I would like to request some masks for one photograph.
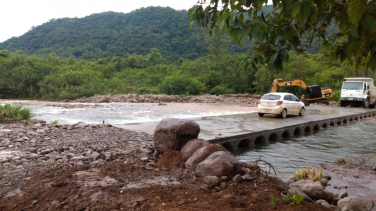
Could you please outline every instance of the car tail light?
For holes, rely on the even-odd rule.
[[[257,104],[261,104],[261,100],[258,100]]]
[[[281,100],[279,101],[277,101],[277,105],[279,105],[283,104],[283,101]]]

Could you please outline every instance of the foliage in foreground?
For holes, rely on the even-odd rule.
[[[288,195],[289,194],[285,195],[282,192],[281,195],[285,201],[289,202],[290,205],[293,205],[301,203],[304,199],[304,196],[302,195],[298,195],[300,194],[296,193],[292,196]],[[275,197],[272,195],[270,195],[271,203],[274,207],[275,206],[277,205],[277,201],[276,197]]]
[[[376,5],[374,0],[349,0],[345,1],[329,0],[272,0],[273,9],[269,11],[262,11],[264,5],[268,4],[269,0],[244,0],[240,1],[220,0],[201,0],[188,11],[191,28],[195,22],[200,26],[208,28],[209,33],[214,37],[216,33],[229,34],[233,41],[241,45],[247,40],[254,40],[254,45],[246,61],[245,68],[256,70],[258,64],[268,65],[271,71],[284,69],[283,64],[289,60],[289,51],[294,51],[302,54],[312,43],[314,39],[320,39],[322,44],[322,51],[330,55],[332,59],[338,58],[343,62],[348,62],[349,66],[353,65],[356,69],[362,66],[376,71]],[[340,32],[329,35],[327,26],[334,22]]]
[[[296,172],[293,176],[298,178],[301,179],[306,179],[310,178],[311,179],[315,182],[315,181],[319,181],[322,177],[323,176],[322,171],[322,169],[318,169],[312,168],[310,169],[307,165],[306,168],[301,169]]]
[[[22,108],[22,104],[16,104],[12,105],[7,103],[8,104],[2,105],[0,105],[0,118],[14,119],[19,120],[26,120],[31,119],[33,115],[30,108]]]
[[[376,166],[376,157],[362,158],[351,156],[346,156],[348,157],[343,157],[336,160],[336,164],[347,164],[357,166]]]
[[[55,125],[59,123],[58,120],[55,120],[49,123]]]

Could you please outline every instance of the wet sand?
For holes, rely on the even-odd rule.
[[[326,188],[336,194],[341,190],[346,190],[349,196],[357,196],[361,198],[366,204],[369,209],[372,205],[372,199],[376,204],[376,172],[370,167],[361,167],[357,166],[343,165],[326,164],[322,166],[324,170],[324,175],[332,177],[328,184],[331,185]],[[376,210],[375,206],[372,210]]]

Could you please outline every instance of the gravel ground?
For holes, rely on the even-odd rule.
[[[32,126],[20,123],[14,124],[0,125],[0,210],[151,210],[298,210],[334,210],[315,204],[304,202],[293,207],[287,202],[282,199],[281,192],[286,192],[286,184],[279,179],[263,174],[258,170],[249,172],[252,181],[234,182],[223,177],[220,186],[210,188],[204,183],[202,178],[196,178],[191,171],[180,166],[174,166],[175,161],[154,156],[153,140],[150,135],[117,128],[107,125],[90,125],[83,123],[79,123],[72,125],[52,125],[39,122]],[[271,205],[270,194],[276,198],[278,205]],[[244,162],[244,166],[251,166]]]

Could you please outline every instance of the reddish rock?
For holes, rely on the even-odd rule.
[[[161,168],[165,168],[170,169],[176,167],[184,168],[184,161],[182,155],[179,151],[169,151],[167,152],[161,156],[158,162],[158,167]]]
[[[195,170],[197,165],[203,161],[213,153],[219,151],[223,151],[227,153],[229,153],[223,146],[216,144],[210,144],[210,143],[205,146],[204,146],[199,149],[186,161],[185,166],[185,167],[194,171]]]
[[[181,148],[189,141],[197,138],[200,131],[199,125],[195,122],[190,120],[186,120],[173,118],[169,118],[163,120],[159,123],[154,131],[154,146],[158,153],[162,154],[168,151],[173,150],[180,151]]]
[[[220,179],[218,177],[214,176],[206,176],[204,179],[204,183],[208,185],[209,188],[212,188],[216,186],[220,183]]]
[[[181,150],[182,156],[183,154],[183,159],[186,161],[199,149],[205,146],[210,143],[206,140],[202,139],[195,139],[191,140],[186,144],[184,146]]]
[[[238,174],[242,174],[244,173],[243,169],[242,164],[235,156],[230,153],[223,151],[217,151],[212,154],[203,161],[197,165],[196,169],[195,174],[200,177],[213,176],[221,177],[223,176],[227,176],[232,177]]]
[[[242,176],[238,174],[236,175],[232,178],[232,182],[235,183],[240,183],[242,180]]]

